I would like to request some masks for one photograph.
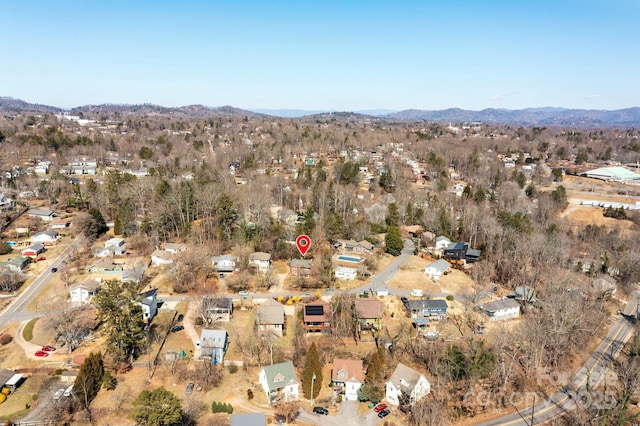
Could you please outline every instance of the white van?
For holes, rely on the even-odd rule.
[[[411,296],[420,297],[422,297],[424,295],[422,290],[420,289],[413,289],[410,293]]]
[[[379,297],[389,296],[391,294],[389,290],[387,289],[380,289],[376,290],[376,295]]]
[[[71,386],[67,387],[63,394],[66,397],[72,396],[71,395],[73,389],[73,385],[69,385]]]

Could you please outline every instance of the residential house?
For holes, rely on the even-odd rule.
[[[358,242],[354,240],[348,240],[340,239],[335,243],[336,248],[340,248],[345,251],[357,252],[362,253],[372,253],[374,247],[373,244],[368,241],[364,240]]]
[[[172,243],[167,243],[165,244],[165,248],[164,250],[170,253],[177,254],[186,250],[186,246],[182,244]]]
[[[307,332],[317,331],[329,333],[331,332],[332,322],[332,308],[329,303],[321,299],[303,305],[303,323],[304,327]]]
[[[285,402],[293,401],[298,399],[299,389],[299,383],[292,361],[288,361],[263,367],[259,374],[259,382],[264,390],[270,404],[275,405],[280,401]]]
[[[236,270],[237,257],[233,255],[229,254],[224,255],[212,257],[212,262],[213,266],[220,277],[224,277],[225,274],[232,273]]]
[[[124,282],[130,281],[136,284],[140,284],[144,276],[146,270],[146,266],[135,267],[126,269],[122,271],[121,281]]]
[[[405,305],[410,317],[415,319],[422,318],[446,319],[448,306],[446,300],[438,299],[418,299],[416,300],[408,300]]]
[[[154,266],[158,266],[172,264],[176,255],[173,253],[162,250],[155,250],[151,255],[151,264]]]
[[[215,364],[223,364],[225,355],[229,344],[229,336],[226,330],[202,329],[200,337],[200,347],[201,353],[200,357],[210,359]]]
[[[12,209],[15,205],[14,201],[3,193],[0,193],[0,210],[8,210]]]
[[[31,218],[38,218],[47,223],[51,222],[53,220],[55,212],[49,208],[43,207],[41,208],[35,208],[28,210],[27,215]]]
[[[478,305],[478,310],[488,316],[490,321],[497,321],[506,320],[519,317],[520,313],[520,305],[516,300],[509,298],[488,302]]]
[[[8,259],[4,262],[0,262],[0,273],[21,273],[24,268],[28,265],[31,259],[23,256],[13,257]]]
[[[451,241],[445,236],[437,236],[435,240],[435,249],[441,251],[447,248],[451,243]]]
[[[256,252],[251,254],[248,258],[249,262],[248,266],[250,271],[256,272],[257,271],[262,272],[266,272],[270,268],[272,260],[271,258],[271,254],[262,252]]]
[[[472,263],[478,260],[482,252],[479,250],[469,248],[469,244],[465,242],[458,242],[454,243],[451,243],[444,251],[443,257],[454,260],[463,260],[468,263]]]
[[[275,300],[271,299],[269,299],[257,306],[256,324],[259,331],[268,334],[274,334],[281,337],[285,334],[285,325],[286,323],[285,310],[283,305]]]
[[[36,233],[37,234],[32,235],[30,239],[32,243],[35,243],[52,244],[56,243],[60,238],[58,232],[53,230],[47,230],[49,231],[44,231]]]
[[[358,299],[354,300],[353,307],[355,314],[358,333],[363,330],[380,330],[382,327],[382,319],[384,312],[384,306],[382,302],[376,299],[367,298],[363,299]]]
[[[344,399],[348,401],[357,401],[358,395],[358,391],[364,382],[364,377],[363,364],[362,360],[350,359],[345,359],[335,358],[333,362],[332,375],[331,374],[333,388],[338,390],[344,395]]]
[[[37,256],[45,251],[45,247],[43,243],[34,243],[21,251],[22,256],[27,257],[36,258]]]
[[[86,280],[70,287],[70,303],[86,304],[90,302],[91,298],[95,296],[99,290],[100,286],[100,282],[93,280]]]
[[[229,297],[215,297],[203,296],[202,308],[206,313],[205,315],[208,323],[221,322],[229,322],[233,313],[233,300]]]
[[[78,374],[78,371],[74,370],[64,370],[60,375],[60,381],[61,383],[66,385],[70,385],[74,384]]]
[[[353,268],[343,267],[340,266],[335,269],[334,273],[336,278],[346,280],[353,280],[356,278],[357,274],[357,269]]]
[[[424,269],[424,273],[428,275],[429,278],[435,281],[439,280],[442,275],[451,267],[450,263],[443,259],[439,259],[427,265]]]
[[[112,258],[101,258],[86,268],[87,273],[109,274],[114,273],[121,273],[124,269],[124,264],[120,264],[115,262]]]
[[[312,260],[310,259],[292,259],[290,262],[290,273],[291,275],[303,278],[307,278],[311,276],[311,272]]]
[[[142,307],[143,320],[144,320],[150,323],[157,313],[158,308],[157,303],[157,289],[154,289],[141,293],[137,295],[136,302]]]
[[[111,250],[114,255],[123,255],[126,251],[126,241],[122,238],[111,238],[104,243],[104,247]]]
[[[49,228],[52,230],[60,230],[69,228],[72,222],[69,218],[54,218],[49,224]]]
[[[430,393],[430,383],[423,374],[401,363],[399,363],[390,378],[386,383],[385,390],[385,397],[388,404],[394,406],[406,409],[410,407],[421,399],[426,395]]]

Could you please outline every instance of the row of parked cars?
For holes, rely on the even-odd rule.
[[[71,385],[66,388],[67,389],[63,388],[59,389],[54,393],[53,398],[55,400],[59,400],[62,396],[67,397],[71,396],[72,391],[73,389],[73,385]]]

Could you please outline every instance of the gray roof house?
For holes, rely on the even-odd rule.
[[[446,318],[448,306],[446,300],[438,299],[420,299],[416,300],[408,300],[405,304],[406,309],[412,318],[430,317],[436,319],[442,319]]]
[[[200,336],[200,357],[209,359],[216,364],[224,362],[224,357],[228,348],[229,343],[228,334],[225,330],[203,329]]]
[[[445,272],[451,267],[450,263],[443,259],[439,259],[427,265],[424,269],[424,273],[428,275],[430,279],[435,280],[439,279],[444,272]]]
[[[385,386],[385,397],[387,402],[391,405],[401,408],[411,406],[430,392],[430,383],[423,374],[401,363],[399,363],[391,376]]]
[[[280,303],[273,299],[269,299],[257,307],[256,324],[259,331],[277,335],[281,337],[283,336],[285,329],[285,313],[284,306]]]
[[[230,273],[234,272],[236,268],[236,264],[237,260],[236,256],[229,254],[224,254],[226,255],[216,256],[212,257],[212,262],[213,266],[217,272],[221,274]]]
[[[259,381],[268,398],[269,402],[274,405],[281,401],[287,402],[298,399],[299,387],[299,383],[292,361],[288,361],[263,367],[259,374]]]
[[[478,309],[483,313],[488,316],[490,321],[497,321],[510,319],[519,317],[520,313],[520,306],[519,302],[511,298],[507,298],[499,300],[485,303],[478,305]]]
[[[154,318],[157,312],[157,289],[154,289],[138,294],[136,301],[141,306],[143,314],[143,319],[149,322]]]

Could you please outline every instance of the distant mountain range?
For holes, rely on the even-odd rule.
[[[40,113],[58,113],[67,112],[74,114],[90,112],[101,113],[171,114],[192,117],[221,116],[237,116],[246,117],[271,116],[292,118],[307,117],[327,117],[363,119],[382,119],[394,121],[425,121],[446,123],[479,122],[500,125],[583,127],[633,127],[640,126],[640,107],[636,107],[616,110],[600,110],[570,109],[549,107],[541,108],[529,108],[517,110],[501,109],[486,109],[477,111],[454,108],[442,110],[420,110],[414,109],[395,111],[382,109],[345,112],[318,110],[276,109],[263,109],[245,110],[230,106],[212,107],[193,105],[178,107],[167,107],[150,104],[129,105],[125,104],[108,104],[79,106],[71,109],[65,109],[52,106],[31,103],[8,97],[0,97],[0,111],[19,113],[29,112]]]

